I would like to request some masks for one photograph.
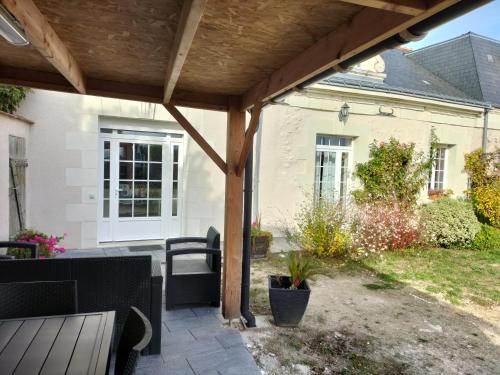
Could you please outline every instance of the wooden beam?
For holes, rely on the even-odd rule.
[[[426,9],[426,2],[423,0],[394,0],[390,1],[386,0],[338,0],[338,1],[346,3],[379,9],[394,12],[405,14],[413,16],[418,15]]]
[[[17,20],[22,25],[27,36],[31,43],[73,86],[79,93],[86,93],[85,77],[78,64],[68,49],[58,36],[45,17],[36,6],[32,0],[0,0],[5,7]]]
[[[168,111],[175,119],[186,131],[195,141],[202,149],[215,163],[226,175],[227,172],[227,166],[223,159],[219,156],[217,152],[213,149],[203,137],[191,124],[178,110],[173,104],[163,104]]]
[[[254,105],[252,112],[250,121],[249,126],[245,134],[245,138],[241,153],[239,159],[238,168],[237,166],[236,172],[238,176],[241,176],[244,170],[245,166],[249,153],[253,146],[254,135],[257,130],[262,109],[263,104],[259,102]]]
[[[243,199],[243,177],[236,174],[236,168],[237,168],[245,137],[245,112],[240,110],[240,101],[235,99],[230,99],[227,124],[227,134],[226,159],[228,170],[226,175],[225,194],[224,244],[223,293],[222,309],[223,315],[226,319],[238,319],[240,314],[242,271],[242,257],[243,235],[242,231]]]
[[[180,75],[183,66],[187,56],[199,24],[200,23],[207,0],[185,0],[182,9],[174,41],[170,53],[166,76],[163,103],[169,103]]]
[[[163,87],[133,83],[120,82],[96,79],[88,77],[86,84],[86,94],[112,98],[132,100],[153,103],[162,104],[163,100]],[[0,83],[64,92],[77,93],[76,89],[62,76],[58,73],[37,71],[0,65]],[[178,106],[190,107],[227,112],[227,96],[217,94],[203,93],[196,93],[176,90],[170,104]]]
[[[393,13],[378,9],[370,8],[365,8],[359,12],[350,20],[331,32],[287,63],[275,71],[267,78],[254,86],[243,95],[242,104],[242,109],[247,109],[260,101],[267,101],[310,79],[344,61],[387,39],[460,1],[460,0],[431,1],[428,9],[414,17],[398,13]]]

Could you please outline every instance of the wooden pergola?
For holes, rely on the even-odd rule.
[[[243,172],[263,104],[325,73],[344,69],[346,64],[355,57],[375,53],[389,40],[408,41],[422,37],[414,28],[433,18],[438,23],[440,15],[472,9],[486,2],[470,0],[191,0],[65,0],[0,0],[3,5],[18,21],[31,43],[26,47],[14,47],[0,37],[0,82],[37,88],[150,102],[161,103],[216,164],[226,176],[224,246],[223,314],[228,319],[240,317],[242,246]],[[182,106],[228,112],[226,161],[213,149],[175,106]],[[253,108],[249,128],[245,130],[245,112]]]

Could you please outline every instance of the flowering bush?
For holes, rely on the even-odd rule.
[[[352,211],[352,218],[353,246],[357,253],[356,255],[368,255],[371,253],[378,253],[390,250],[400,250],[418,244],[422,238],[422,230],[418,216],[415,211],[403,204],[377,202],[379,203],[370,203],[358,204]]]
[[[345,210],[340,204],[335,204],[324,201],[308,204],[304,205],[296,216],[296,228],[292,229],[285,229],[285,233],[289,241],[298,246],[310,254],[318,256],[337,256],[342,254],[350,247],[350,236],[347,229]]]
[[[423,207],[421,217],[425,227],[425,234],[428,241],[432,244],[448,248],[451,247],[470,247],[476,235],[480,229],[480,225],[474,213],[473,208],[471,203],[467,201],[448,198],[444,198],[433,202]]]
[[[38,248],[39,258],[49,258],[61,253],[65,252],[65,248],[57,245],[65,236],[50,236],[42,232],[31,229],[25,229],[18,232],[14,239],[16,241],[33,243],[38,244]],[[30,257],[30,255],[26,249],[14,248],[8,248],[8,255],[13,255],[17,258],[23,258]]]

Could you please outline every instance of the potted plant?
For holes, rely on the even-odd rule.
[[[261,219],[259,215],[257,219],[252,225],[251,232],[251,248],[250,255],[252,259],[256,259],[263,258],[267,257],[273,238],[272,233],[261,229]]]
[[[58,245],[65,235],[59,236],[48,235],[42,232],[32,229],[23,229],[18,232],[14,238],[15,241],[34,243],[38,244],[38,253],[40,259],[55,257],[58,254],[65,252],[65,248]],[[18,259],[23,259],[29,256],[25,249],[17,248],[8,248],[7,254],[13,256]]]
[[[296,327],[302,319],[308,304],[310,293],[310,289],[307,280],[319,273],[319,269],[314,265],[311,258],[305,256],[299,252],[291,252],[287,254],[286,261],[290,276],[271,275],[268,280],[269,298],[272,312],[276,326],[291,327]]]

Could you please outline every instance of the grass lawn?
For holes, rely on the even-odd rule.
[[[382,281],[382,285],[392,286],[395,281],[421,284],[429,292],[443,295],[445,299],[457,305],[467,299],[479,305],[487,306],[500,303],[500,249],[485,251],[459,250],[449,249],[410,249],[400,252],[385,253],[382,257],[365,259],[360,265],[366,268],[374,270]]]
[[[459,304],[467,300],[483,306],[495,305],[500,303],[500,249],[482,251],[424,248],[426,249],[408,249],[398,252],[388,252],[381,256],[371,257],[358,261],[334,259],[316,259],[315,261],[325,275],[331,276],[339,272],[374,272],[381,282],[364,285],[370,289],[380,289],[397,288],[403,283],[413,284],[423,288],[430,293],[442,295],[445,299],[454,304]],[[266,261],[254,262],[253,267],[264,267],[276,272],[287,273],[283,257],[279,255],[273,255]],[[255,305],[265,307],[267,296],[260,296],[257,290],[253,290]]]

